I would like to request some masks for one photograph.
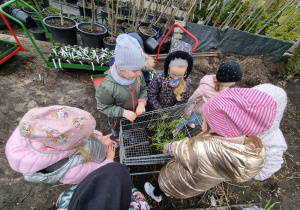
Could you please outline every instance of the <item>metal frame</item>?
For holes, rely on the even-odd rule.
[[[5,42],[14,45],[13,47],[4,53],[0,55],[0,64],[4,63],[4,62],[10,58],[18,52],[20,51],[24,51],[24,49],[23,47],[16,36],[14,32],[9,23],[3,14],[0,11],[0,14],[2,18],[6,24],[12,34],[17,42],[11,42],[3,40],[0,41]]]
[[[147,134],[146,128],[150,122],[155,122],[163,116],[166,115],[167,117],[164,121],[172,121],[176,119],[182,119],[186,113],[186,109],[193,105],[196,110],[200,113],[200,112],[194,101],[192,101],[187,103],[166,108],[144,113],[145,114],[138,116],[133,123],[125,118],[122,119],[120,124],[120,162],[126,165],[147,165],[160,164],[164,165],[170,160],[171,156],[167,154],[158,154],[153,151],[151,144],[150,139]],[[201,126],[199,125],[194,128],[184,125],[183,129],[186,131],[188,137],[190,138],[197,135],[201,130]],[[137,175],[151,173],[157,173],[155,172],[140,172],[142,173],[132,174],[133,175]],[[199,123],[201,121],[198,119]]]
[[[26,33],[32,43],[44,61],[48,67],[56,67],[77,69],[92,70],[104,71],[108,70],[109,66],[97,66],[76,64],[62,63],[47,61],[43,54],[40,50],[39,48],[25,26],[25,25],[15,18],[4,12],[3,8],[4,8],[16,2],[20,2],[34,11],[38,17],[46,33],[54,47],[55,44],[52,38],[39,13],[36,9],[30,6],[29,4],[22,0],[12,0],[10,1],[3,3],[5,4],[0,5],[0,13],[1,13],[5,16],[18,23],[23,29]]]

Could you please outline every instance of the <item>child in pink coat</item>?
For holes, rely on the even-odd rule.
[[[94,130],[96,125],[95,120],[91,114],[83,110],[77,108],[65,106],[51,106],[43,108],[35,108],[26,113],[9,139],[6,145],[5,151],[9,164],[13,170],[23,174],[25,180],[32,182],[54,183],[59,181],[65,184],[77,184],[82,180],[90,173],[96,169],[108,163],[113,162],[115,151],[114,141],[110,140],[111,135],[103,136],[101,132]]]
[[[242,70],[239,64],[235,61],[228,61],[220,65],[216,75],[207,75],[203,77],[200,81],[200,85],[189,99],[189,102],[193,100],[196,102],[190,105],[186,111],[186,121],[177,125],[177,129],[172,132],[175,137],[178,133],[186,124],[193,128],[197,125],[201,125],[202,123],[201,112],[202,114],[202,107],[206,101],[211,99],[221,92],[228,90],[230,86],[234,85],[236,82],[241,81],[242,77]]]

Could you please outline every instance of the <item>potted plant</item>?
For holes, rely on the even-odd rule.
[[[59,15],[60,14],[60,10],[57,8],[53,7],[52,2],[52,0],[49,0],[49,7],[45,8],[44,12],[48,15]]]
[[[46,25],[50,32],[54,40],[57,42],[68,44],[72,44],[73,45],[77,43],[76,30],[76,21],[70,18],[64,17],[62,11],[62,0],[59,1],[60,4],[61,16],[49,16],[43,19],[45,25]]]
[[[152,26],[156,17],[158,5],[158,3],[156,3],[155,12],[154,16],[150,24],[148,25],[150,26],[140,26],[139,28],[139,32],[142,39],[145,44],[147,40],[150,37],[156,36],[157,32],[156,30],[152,28]]]
[[[80,2],[77,3],[79,10],[81,16],[86,16],[86,15],[92,18],[92,13],[91,4],[89,4],[87,0],[82,0],[84,1]],[[95,10],[93,10],[96,15],[97,11],[97,8],[97,7],[93,9]]]
[[[88,22],[82,22],[77,24],[77,29],[81,37],[83,44],[83,46],[92,47],[102,48],[103,46],[103,38],[104,38],[107,31],[105,27],[99,24],[95,23],[96,21],[95,15],[96,14],[92,13],[92,18],[90,23]],[[95,6],[94,0],[92,0],[91,5],[93,11]]]

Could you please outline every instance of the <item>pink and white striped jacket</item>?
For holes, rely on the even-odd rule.
[[[189,99],[189,101],[194,100],[195,100],[195,104],[194,104],[193,104],[186,110],[186,114],[191,115],[191,114],[193,110],[197,113],[200,114],[199,112],[202,112],[202,107],[204,104],[205,103],[203,99],[201,98],[196,98],[202,95],[209,101],[210,99],[214,97],[222,91],[229,89],[228,87],[222,87],[221,91],[219,92],[215,90],[215,85],[214,81],[215,75],[205,75],[200,81],[199,87],[196,90],[193,94]],[[199,108],[199,111],[195,107],[195,105]]]
[[[65,158],[68,157],[76,152],[76,150],[72,149],[64,151],[58,154],[59,150],[47,148],[44,144],[38,141],[30,141],[33,148],[41,152],[41,153],[36,152],[31,149],[28,144],[26,138],[20,135],[19,127],[17,127],[9,139],[6,145],[5,152],[7,158],[10,166],[14,170],[20,173],[24,174],[28,174],[37,172],[52,165]],[[81,164],[69,169],[65,175],[60,179],[60,182],[66,184],[77,184],[83,180],[87,175],[98,168],[102,167],[108,163],[113,162],[113,160],[106,158],[101,164],[90,162],[85,163]],[[102,133],[95,130],[94,132],[97,134],[102,135]]]

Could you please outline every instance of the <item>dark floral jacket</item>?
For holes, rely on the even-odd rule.
[[[173,91],[173,89],[168,83],[170,82],[166,81],[164,74],[164,70],[160,72],[155,74],[152,80],[149,85],[148,90],[148,102],[150,106],[148,111],[151,110],[155,110],[173,106],[188,102],[189,96],[190,96],[191,82],[190,77],[186,78],[186,92],[182,93],[182,100],[178,102]]]

